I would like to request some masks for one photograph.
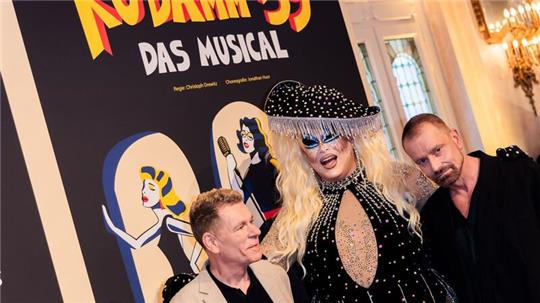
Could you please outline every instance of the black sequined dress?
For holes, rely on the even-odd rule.
[[[307,271],[305,282],[313,302],[367,302],[371,303],[388,302],[455,302],[454,292],[446,282],[435,272],[430,269],[428,260],[422,248],[420,239],[409,232],[406,220],[400,216],[395,207],[376,191],[372,182],[364,182],[361,172],[357,171],[352,175],[338,183],[321,183],[321,190],[323,205],[318,218],[310,229],[303,263]],[[343,196],[346,191],[350,191],[359,202],[369,219],[376,239],[377,257],[375,276],[367,289],[356,283],[345,269],[338,249],[336,237],[336,223]]]

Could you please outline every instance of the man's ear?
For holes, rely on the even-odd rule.
[[[220,252],[220,248],[219,241],[216,236],[212,233],[208,232],[205,232],[202,237],[202,241],[206,250],[214,254],[218,254]]]
[[[463,143],[462,139],[460,135],[456,129],[451,129],[450,132],[450,136],[452,140],[458,147],[461,151],[463,148]]]

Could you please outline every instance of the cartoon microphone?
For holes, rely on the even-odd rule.
[[[230,154],[231,154],[231,150],[229,145],[226,139],[222,136],[220,136],[217,141],[219,148],[222,154],[226,157]]]
[[[226,159],[227,159],[230,154],[232,162],[227,161],[228,166],[229,164],[229,169],[233,168],[230,166],[234,165],[234,172],[240,183],[238,186],[241,187],[244,182],[244,180],[241,175],[239,170],[238,170],[234,156],[231,152],[231,149],[226,139],[221,135],[217,140],[218,145],[221,152]],[[256,209],[263,223],[266,220],[264,215],[253,194],[254,193],[249,193],[249,197],[251,198]],[[241,192],[243,190],[239,189]]]
[[[234,155],[232,155],[230,146],[229,145],[226,139],[222,136],[220,136],[217,141],[218,143],[219,148],[222,154],[227,158],[227,156],[231,155],[234,159]],[[239,179],[243,184],[244,181],[236,165],[235,165],[234,171]],[[236,164],[236,161],[234,161],[235,163]]]

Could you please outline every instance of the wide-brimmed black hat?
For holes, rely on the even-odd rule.
[[[350,137],[361,134],[368,135],[378,131],[382,128],[380,116],[380,108],[376,106],[366,106],[347,98],[338,90],[322,85],[305,85],[295,80],[286,80],[278,83],[272,87],[266,99],[264,110],[267,115],[270,130],[274,132],[292,136],[303,136],[309,134],[318,136],[330,133]]]

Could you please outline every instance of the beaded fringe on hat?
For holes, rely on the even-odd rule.
[[[268,116],[269,129],[273,132],[293,137],[309,135],[321,136],[330,133],[347,137],[352,137],[360,135],[365,136],[370,136],[382,129],[382,120],[381,122],[380,112],[369,116],[354,118],[342,118],[296,117]]]

